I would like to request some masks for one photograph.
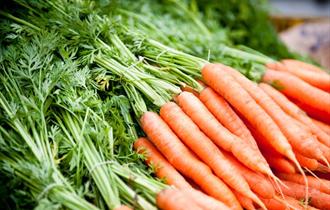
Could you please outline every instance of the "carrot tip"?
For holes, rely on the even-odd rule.
[[[267,209],[265,205],[255,194],[251,193],[250,198],[259,205],[262,209],[267,210]]]

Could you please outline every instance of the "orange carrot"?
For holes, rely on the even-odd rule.
[[[266,206],[268,210],[294,210],[292,209],[297,210],[292,207],[291,208],[284,202],[286,201],[275,200],[277,199],[272,198],[270,199],[262,199],[262,200]]]
[[[322,209],[330,209],[330,195],[321,192],[313,188],[309,188],[309,195],[310,205]],[[294,197],[294,198],[299,200],[304,198],[305,196],[305,191],[304,193],[305,188],[304,186],[293,182],[282,180],[283,182],[287,187],[283,187],[281,188],[284,194],[288,196]]]
[[[296,210],[308,210],[308,209],[312,210],[310,206],[306,206],[308,207],[305,209],[299,201],[291,197],[287,196],[285,196],[284,199],[282,198],[277,197],[269,199],[262,199],[266,206],[269,210],[290,210],[288,209]]]
[[[229,67],[222,65],[222,69],[226,71],[235,78],[235,79],[252,97],[272,118],[276,123],[287,138],[293,148],[302,154],[308,157],[312,158],[316,158],[320,160],[324,158],[322,152],[315,143],[318,140],[309,132],[297,125],[265,92],[254,83],[241,74],[237,71]]]
[[[292,165],[290,161],[289,161],[283,157],[277,154],[271,154],[266,152],[264,153],[263,153],[270,166],[277,171],[287,173],[293,174],[297,172],[296,171],[294,165]]]
[[[250,198],[257,203],[261,203],[257,197],[250,189],[244,178],[238,174],[238,172],[233,168],[229,162],[223,155],[217,147],[204,133],[200,131],[196,124],[186,115],[178,105],[172,102],[169,102],[162,106],[160,110],[160,114],[163,119],[186,145],[203,161],[214,171],[214,173],[232,188],[238,191],[244,195]]]
[[[181,173],[185,176],[193,180],[203,191],[217,199],[224,202],[225,204],[234,209],[242,209],[239,203],[232,192],[220,179],[213,175],[209,167],[196,158],[186,147],[161,118],[155,113],[151,112],[147,112],[143,114],[140,120],[142,129],[146,133],[148,137],[171,164]]]
[[[330,194],[330,181],[328,180],[317,178],[316,178],[312,176],[307,176],[308,182],[310,187],[314,188],[320,191],[325,193]],[[277,173],[277,176],[282,179],[285,180],[300,184],[304,184],[304,181],[302,176],[298,174],[291,174]]]
[[[288,99],[281,93],[275,89],[268,85],[264,83],[262,83],[258,85],[262,89],[282,108],[285,112],[296,119],[300,122],[309,127],[312,133],[317,136],[318,140],[328,146],[330,146],[330,136],[316,125],[302,110]],[[330,127],[329,129],[329,134],[330,132]]]
[[[271,146],[269,142],[265,141],[265,138],[255,129],[247,122],[246,121],[246,125],[249,129],[257,142],[262,153],[271,167],[279,171],[287,173],[295,173],[295,167],[284,157],[280,154]]]
[[[330,125],[327,124],[322,122],[315,119],[312,119],[311,117],[311,119],[313,122],[315,124],[321,129],[329,135],[330,135]]]
[[[262,79],[264,82],[272,84],[277,86],[280,90],[282,92],[286,95],[297,100],[298,101],[308,105],[316,109],[323,111],[328,114],[330,114],[330,94],[326,92],[312,86],[304,81],[293,75],[291,75],[285,72],[280,72],[268,69],[267,70]]]
[[[246,118],[252,125],[255,128],[259,131],[272,146],[274,148],[281,154],[288,158],[289,160],[293,161],[301,173],[304,174],[304,172],[298,162],[294,154],[291,146],[288,141],[272,118],[259,106],[249,94],[232,76],[222,69],[223,65],[207,64],[202,68],[202,75],[207,84],[220,94]],[[307,193],[308,185],[306,179],[306,201],[307,199]]]
[[[122,205],[118,207],[113,210],[131,210],[133,209],[125,205]]]
[[[290,210],[294,208],[289,208],[284,202],[284,201],[282,202],[273,198],[269,199],[265,199],[261,198],[264,203],[266,206],[268,210]]]
[[[139,139],[135,141],[134,146],[138,153],[142,154],[145,156],[147,164],[154,167],[156,175],[158,178],[165,179],[166,183],[170,185],[173,185],[178,188],[182,189],[187,188],[191,188],[191,186],[182,176],[159,152],[150,141],[149,141],[145,138],[139,138]]]
[[[270,156],[274,156],[278,158],[279,154],[271,146],[267,141],[265,141],[263,136],[258,132],[248,123],[246,123],[252,134],[258,143],[259,146],[261,151],[263,151],[263,154],[269,158],[267,154],[269,152]],[[300,165],[307,168],[311,170],[315,170],[317,169],[319,165],[317,161],[317,160],[309,158],[306,157],[296,152],[295,151],[295,155]],[[276,166],[277,163],[274,161],[270,160],[269,164],[276,169],[276,167],[278,171],[280,171],[288,173],[294,173],[294,166],[289,163],[285,163],[280,165],[282,166]],[[280,162],[284,162],[286,161],[282,161]],[[282,167],[281,169],[278,167]]]
[[[236,191],[234,191],[234,193],[236,197],[244,209],[249,210],[254,210],[256,209],[253,204],[252,200],[242,195]]]
[[[215,64],[206,64],[202,70],[202,74],[203,78],[209,86],[213,88],[215,91],[221,95],[233,106],[259,131],[265,136],[267,141],[281,154],[296,162],[297,162],[291,147],[286,138],[278,127],[272,119],[254,100],[235,80],[233,77],[224,71],[218,66]]]
[[[221,123],[230,131],[234,134],[238,136],[243,140],[244,140],[249,143],[254,149],[258,150],[258,147],[256,143],[249,130],[248,130],[243,122],[227,102],[224,98],[215,92],[212,88],[208,87],[203,90],[200,93],[199,97],[200,99],[208,109],[219,121]]]
[[[184,194],[184,193],[177,189],[173,188],[168,188],[170,189],[165,189],[158,193],[156,200],[157,205],[160,209],[165,210],[187,210],[185,209],[194,210],[203,210],[204,208],[199,207],[195,202]]]
[[[301,166],[309,169],[313,171],[318,169],[319,165],[319,162],[318,164],[317,160],[306,157],[296,152],[296,157]]]
[[[251,169],[272,176],[272,173],[267,163],[264,159],[261,154],[252,149],[249,144],[243,141],[239,138],[233,134],[221,125],[218,121],[208,110],[204,105],[197,97],[190,93],[186,92],[182,92],[177,98],[178,102],[182,109],[198,126],[215,144],[227,151],[232,153],[238,160]]]
[[[290,62],[289,63],[285,62],[282,64],[273,65],[273,68],[269,66],[269,68],[280,71],[286,72],[296,76],[313,86],[319,88],[323,90],[328,91],[330,90],[330,74],[325,74],[324,70],[323,72],[319,72],[308,70],[299,66],[295,65]]]
[[[275,195],[275,191],[272,184],[264,175],[254,172],[247,168],[234,158],[231,154],[224,152],[225,156],[236,169],[236,170],[240,172],[240,174],[244,176],[244,177],[247,181],[250,187],[254,192],[258,194],[259,197],[267,198],[271,198]]]
[[[328,147],[325,145],[319,142],[318,141],[318,145],[320,149],[323,153],[325,158],[327,161],[321,160],[321,162],[325,162],[323,163],[328,164],[330,161],[330,147]]]
[[[328,73],[322,69],[314,65],[303,62],[298,60],[288,59],[283,59],[285,60],[281,60],[281,61],[284,65],[289,66],[291,65],[299,67],[303,69],[318,73],[321,73],[325,75],[328,75]]]
[[[290,100],[294,103],[301,109],[309,115],[307,116],[309,116],[318,120],[324,122],[328,124],[330,124],[330,114],[323,110],[318,109],[309,105],[299,101],[295,99],[290,98]]]
[[[191,189],[179,189],[189,198],[193,201],[204,210],[214,210],[219,209],[226,210],[230,210],[230,208],[226,206],[226,205],[215,199],[209,196],[208,196],[200,191],[193,189],[189,188]]]

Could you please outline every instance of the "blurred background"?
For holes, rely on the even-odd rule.
[[[309,55],[317,61],[323,66],[330,69],[330,0],[270,0],[272,20],[283,41],[288,47],[290,49],[304,55]]]

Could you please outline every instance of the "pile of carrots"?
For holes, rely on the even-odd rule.
[[[277,63],[268,64],[261,83],[257,84],[249,80],[233,68],[220,64],[207,64],[201,69],[204,88],[201,92],[184,91],[174,98],[174,102],[168,102],[161,107],[159,114],[152,112],[145,112],[140,119],[141,126],[147,137],[137,139],[134,146],[137,152],[144,155],[146,163],[155,169],[155,175],[173,187],[160,192],[157,197],[157,205],[162,209],[204,209],[208,210],[223,209],[309,209],[330,209],[330,183],[329,179],[330,145],[330,75],[317,67],[295,60],[284,60]]]

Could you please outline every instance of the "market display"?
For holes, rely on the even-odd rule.
[[[311,60],[288,51],[278,38],[268,19],[264,1],[229,1],[181,1],[177,0],[159,1],[77,1],[55,0],[43,2],[16,0],[9,3],[0,12],[0,184],[1,202],[5,209],[113,209],[118,210],[141,209],[188,210],[247,209],[330,209],[330,74],[326,69],[310,64]]]

